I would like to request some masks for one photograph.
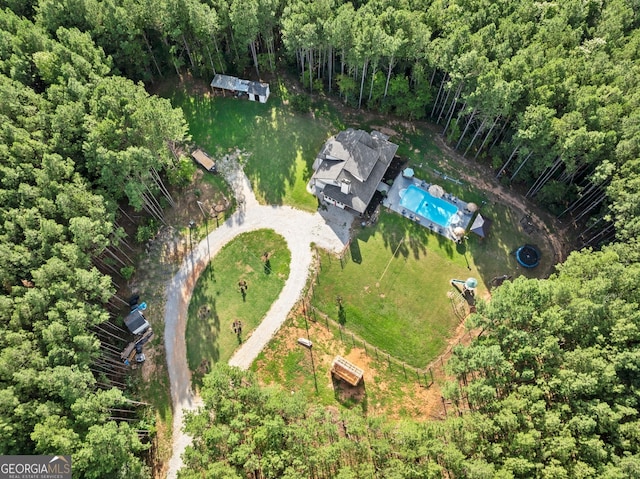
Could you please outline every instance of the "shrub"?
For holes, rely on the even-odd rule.
[[[159,226],[157,222],[153,219],[149,219],[147,223],[139,226],[138,227],[135,238],[138,243],[143,243],[153,238],[156,234],[158,230]]]
[[[311,106],[311,101],[308,95],[304,94],[297,94],[291,97],[291,105],[294,110],[298,112],[304,113],[309,111]]]
[[[136,269],[132,266],[121,267],[120,272],[121,274],[126,281],[130,280],[133,275]]]
[[[176,167],[168,171],[169,184],[180,187],[185,187],[190,184],[197,167],[189,157],[181,156]]]

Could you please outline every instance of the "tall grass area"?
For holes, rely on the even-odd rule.
[[[339,260],[327,254],[322,255],[321,269],[314,295],[314,305],[337,321],[340,319],[337,297],[340,296],[344,310],[345,327],[354,332],[370,343],[413,366],[424,367],[444,349],[447,339],[460,320],[455,314],[447,294],[451,289],[449,279],[464,279],[478,274],[472,260],[461,247],[398,215],[382,212],[377,226],[362,228],[352,241],[350,257],[343,268]]]
[[[194,380],[197,384],[204,372],[203,366],[220,361],[227,362],[239,345],[256,328],[280,293],[289,275],[291,256],[284,239],[272,230],[259,230],[239,235],[222,249],[215,257],[199,279],[189,305],[186,333],[187,356],[190,369],[195,372]],[[239,338],[232,330],[232,323],[236,320],[242,321],[242,333]],[[244,299],[238,285],[239,281],[246,281],[248,287]],[[262,260],[262,255],[266,252],[270,253],[268,263]]]
[[[328,137],[339,132],[338,120],[327,104],[314,105],[311,112],[304,113],[296,112],[281,100],[289,95],[284,85],[271,85],[272,92],[276,86],[277,95],[273,93],[266,104],[230,97],[212,96],[176,90],[170,95],[173,105],[183,108],[194,142],[217,158],[231,149],[238,148],[245,152],[245,172],[250,179],[257,197],[263,204],[288,204],[307,211],[316,211],[317,199],[306,191],[306,185],[312,174],[312,165],[317,154]]]

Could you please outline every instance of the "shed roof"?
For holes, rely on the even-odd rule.
[[[267,96],[269,91],[269,85],[266,83],[251,81],[248,84],[248,93],[250,94],[262,96]]]
[[[331,372],[340,378],[344,380],[353,386],[357,386],[363,377],[364,371],[340,356],[336,356],[333,362]]]
[[[223,89],[236,91],[238,89],[238,85],[240,81],[237,77],[230,76],[221,74],[216,74],[213,79],[211,83],[211,87]]]
[[[197,149],[190,154],[195,160],[197,162],[207,170],[210,171],[215,171],[215,162],[207,153],[200,149]]]
[[[251,81],[227,75],[220,74],[216,74],[213,79],[210,85],[210,87],[234,91],[246,92],[250,94],[256,94],[262,96],[267,96],[269,91],[269,85],[266,83]]]
[[[142,312],[138,309],[135,309],[126,316],[124,320],[125,324],[132,334],[138,334],[144,331],[149,328],[149,324]]]

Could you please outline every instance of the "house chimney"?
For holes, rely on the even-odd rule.
[[[344,194],[350,194],[351,186],[351,184],[350,180],[346,179],[343,179],[341,185],[341,193]]]

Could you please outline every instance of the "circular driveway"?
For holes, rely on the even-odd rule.
[[[338,253],[342,251],[349,238],[349,228],[354,216],[342,211],[332,211],[330,216],[325,213],[309,213],[286,206],[265,206],[258,203],[245,174],[239,169],[234,169],[227,177],[236,197],[238,209],[226,222],[207,236],[212,259],[223,246],[240,234],[258,229],[271,229],[283,236],[291,253],[290,274],[280,294],[259,325],[229,360],[230,365],[247,369],[284,322],[289,312],[300,298],[306,284],[313,257],[311,247],[312,243],[323,249]],[[185,412],[195,409],[202,403],[191,388],[191,374],[187,361],[185,335],[188,307],[194,287],[200,274],[204,271],[208,261],[207,239],[203,239],[183,262],[179,270],[167,285],[166,294],[164,337],[173,408],[173,453],[169,463],[167,478],[175,478],[182,465],[181,456],[191,439],[182,429]]]

